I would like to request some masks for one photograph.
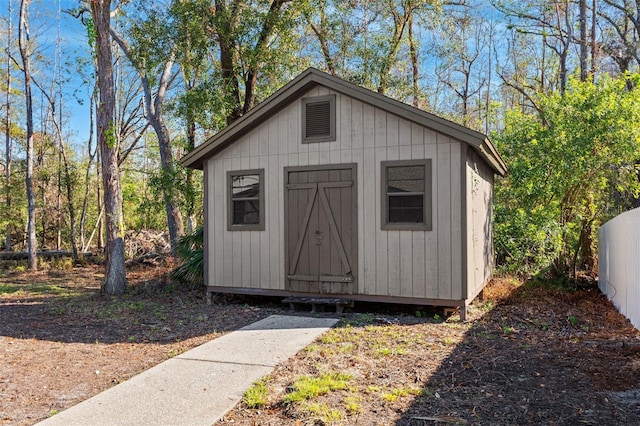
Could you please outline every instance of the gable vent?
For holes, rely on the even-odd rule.
[[[306,122],[306,132],[305,136],[308,138],[321,137],[325,137],[330,135],[331,125],[331,107],[330,102],[326,101],[327,102],[311,103],[307,103]]]
[[[335,140],[335,95],[317,97],[303,99],[303,142],[307,143],[314,142],[318,142],[331,141]]]

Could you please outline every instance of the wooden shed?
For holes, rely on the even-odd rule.
[[[205,279],[209,297],[212,292],[290,296],[346,298],[350,300],[458,307],[464,319],[467,305],[481,292],[493,272],[492,209],[494,175],[506,173],[506,165],[486,135],[319,71],[308,69],[238,120],[182,158],[183,165],[204,170],[205,248]]]

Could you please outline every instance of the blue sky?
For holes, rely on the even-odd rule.
[[[80,75],[77,71],[71,71],[79,58],[88,59],[88,49],[85,30],[80,21],[63,11],[79,7],[79,0],[32,0],[29,9],[31,39],[37,42],[42,60],[35,58],[31,61],[35,78],[46,87],[50,87],[52,75],[57,74],[56,61],[56,42],[59,31],[61,39],[61,55],[63,79],[70,79],[63,84],[63,113],[65,117],[65,131],[69,133],[69,140],[77,146],[84,146],[89,136],[89,118],[88,89]],[[20,0],[0,0],[0,18],[2,22],[2,27],[6,29],[10,3],[13,10],[12,18],[15,38],[17,33]],[[34,86],[33,91],[36,104],[41,93]],[[20,84],[20,80],[16,77],[13,84]],[[86,67],[86,73],[91,73],[90,68]]]

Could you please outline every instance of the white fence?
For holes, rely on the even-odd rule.
[[[640,328],[640,207],[617,216],[599,228],[599,288],[612,302],[619,312],[626,316],[636,328]]]

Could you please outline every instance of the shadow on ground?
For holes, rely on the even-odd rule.
[[[207,305],[203,289],[181,288],[156,271],[133,271],[128,273],[129,287],[127,294],[120,297],[111,297],[100,295],[101,270],[95,268],[82,268],[69,271],[49,271],[8,275],[0,278],[0,336],[70,343],[171,343],[210,333],[230,331],[280,311],[282,307],[273,305],[271,301],[256,302],[252,300],[250,305],[239,299],[216,298],[213,306]]]
[[[625,318],[620,315],[596,288],[570,292],[557,288],[542,288],[540,283],[529,282],[501,299],[472,326],[462,341],[429,378],[420,397],[403,414],[397,425],[433,425],[456,424],[499,425],[569,425],[584,424],[613,425],[640,424],[640,392],[636,390],[640,377],[640,335]]]

